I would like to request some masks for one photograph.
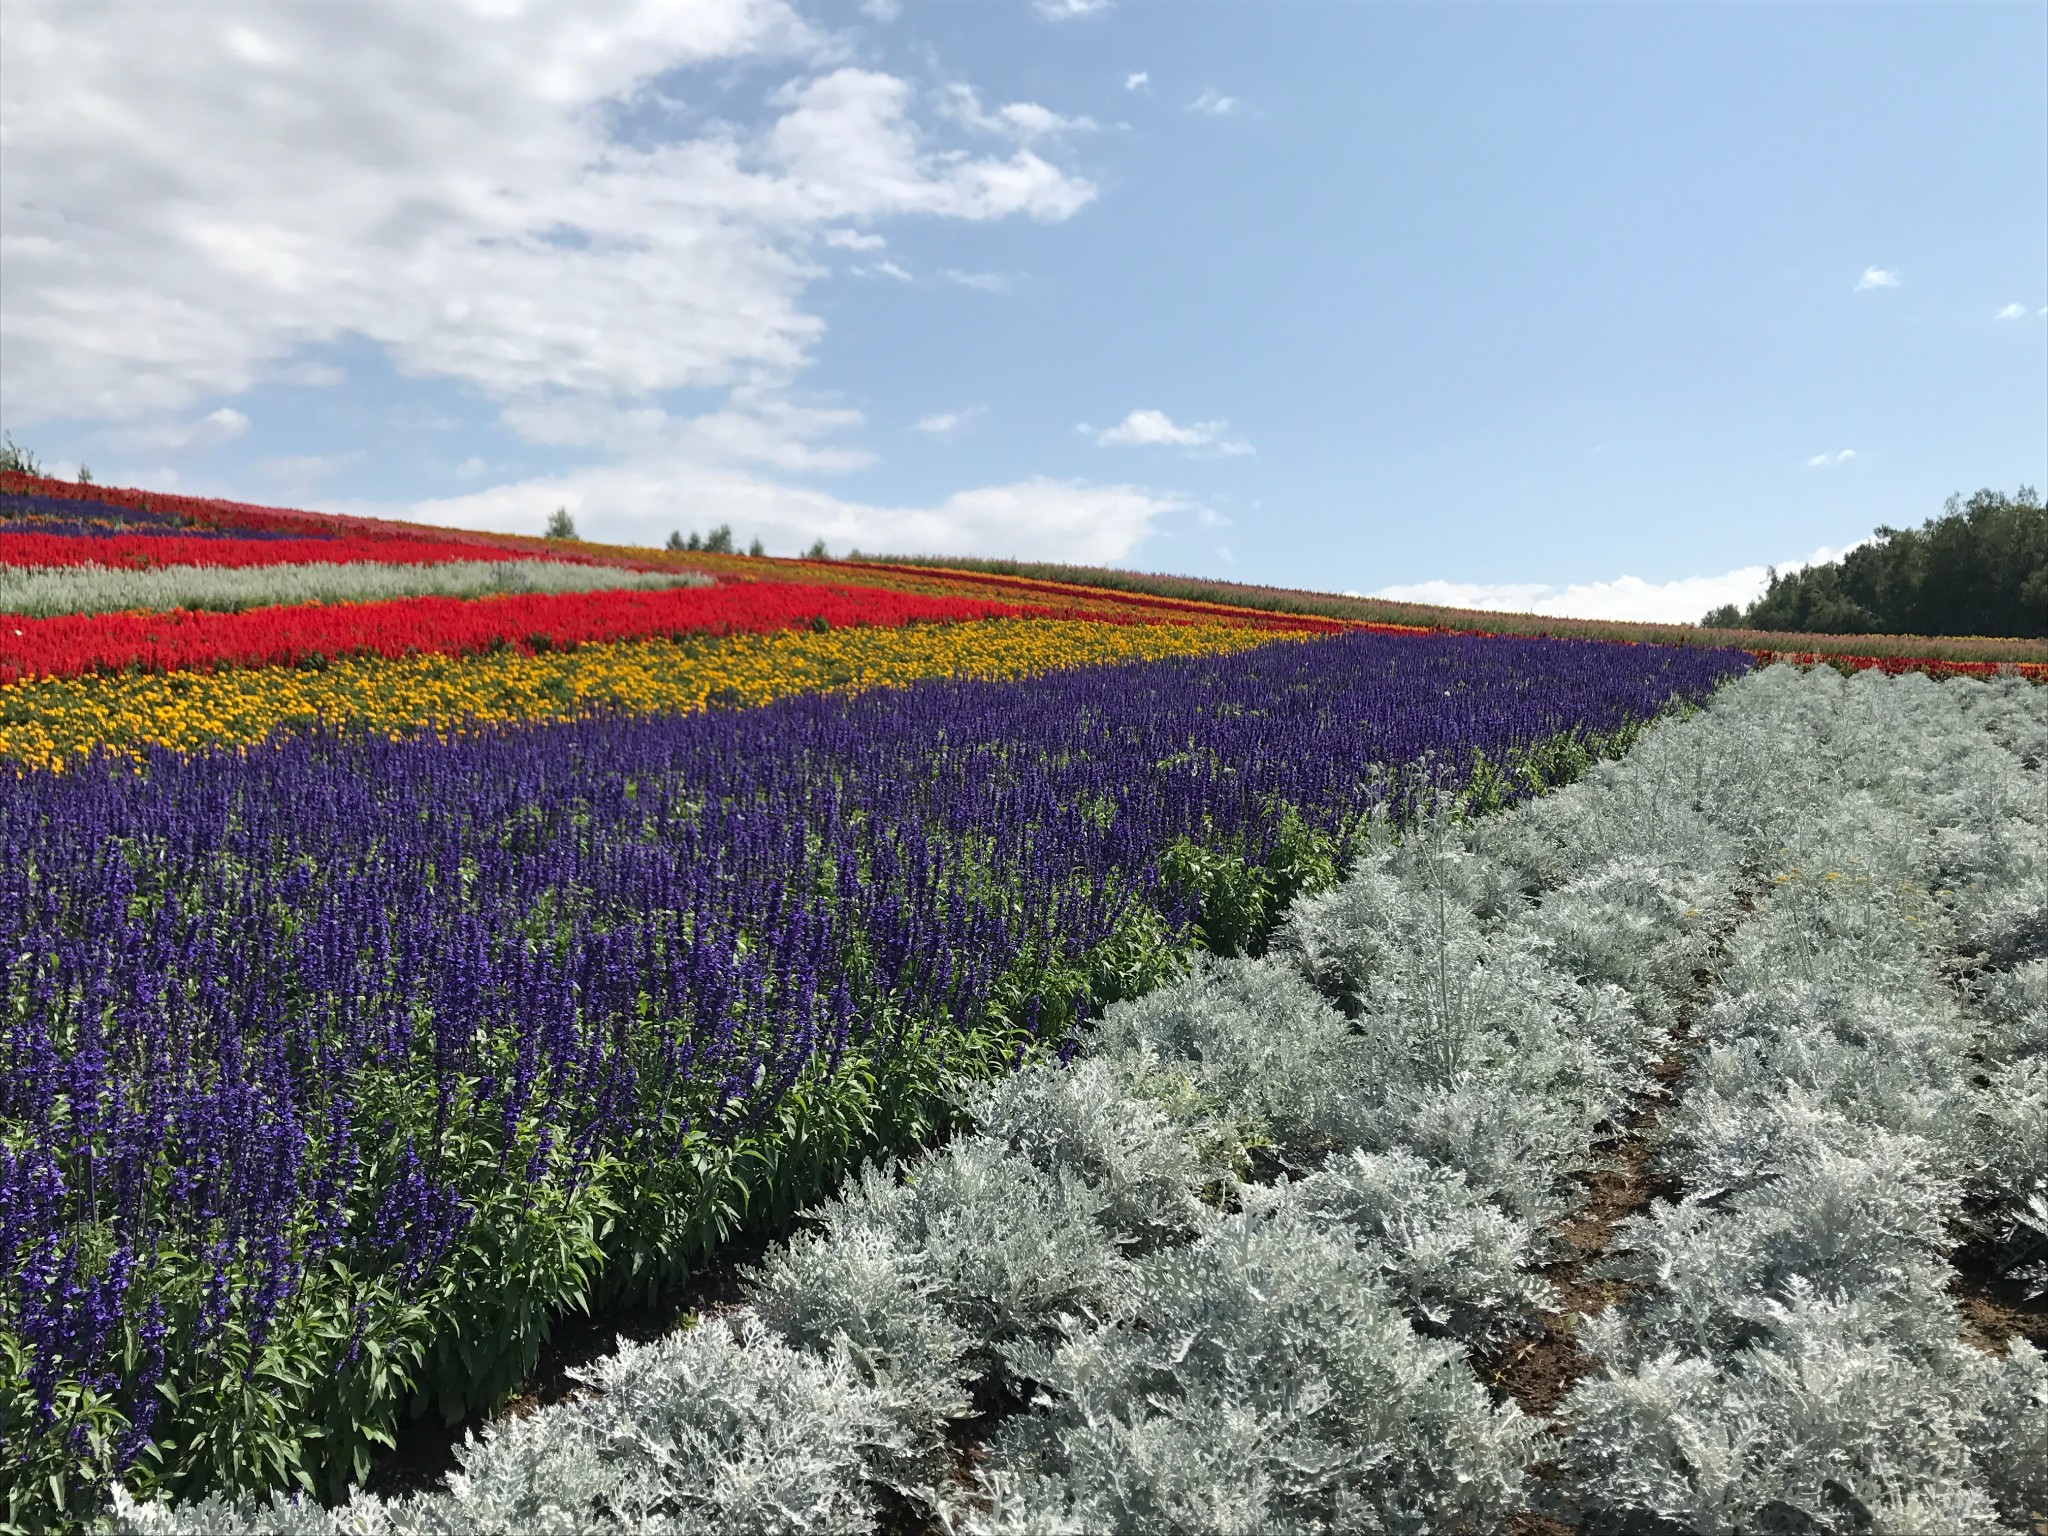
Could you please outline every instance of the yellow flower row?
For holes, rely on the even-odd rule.
[[[259,741],[280,727],[316,723],[364,726],[399,734],[477,722],[560,719],[603,708],[643,713],[694,711],[712,700],[751,705],[796,692],[901,684],[935,675],[1007,679],[1065,667],[1232,652],[1306,636],[1221,625],[1181,626],[1118,625],[1066,620],[991,620],[966,623],[618,642],[556,653],[347,659],[324,666],[44,678],[0,688],[0,757],[54,769],[101,746],[136,757],[149,745],[182,750]]]

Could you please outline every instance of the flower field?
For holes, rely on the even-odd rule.
[[[123,1532],[829,1531],[902,1528],[903,1516],[974,1533],[1513,1529],[1531,1518],[1578,1531],[2031,1532],[2048,1508],[2048,1358],[1958,1302],[1963,1248],[2040,1287],[2047,1248],[2048,923],[2048,700],[2038,688],[1772,669],[1723,690],[1703,713],[1653,727],[1625,758],[1518,810],[1364,829],[1346,879],[1294,902],[1264,957],[1211,960],[1105,1012],[1070,1061],[1037,1059],[968,1093],[966,1130],[909,1166],[872,1165],[749,1273],[746,1303],[597,1361],[580,1396],[497,1424],[463,1446],[447,1490],[318,1507],[212,1498],[173,1508],[118,1499]],[[1589,1238],[1588,1197],[1634,1150],[1665,1191]],[[1546,1383],[1515,1377],[1515,1361],[1567,1317],[1572,1368]],[[1604,1299],[1573,1304],[1593,1240]],[[1956,955],[1974,957],[1973,984],[1956,988]]]
[[[802,629],[624,642],[528,653],[512,646],[468,656],[428,652],[389,658],[346,658],[315,667],[103,674],[24,681],[0,690],[0,756],[53,767],[100,751],[137,755],[154,746],[182,750],[258,742],[285,726],[363,726],[385,731],[450,730],[472,723],[554,720],[600,710],[634,713],[697,710],[710,703],[753,704],[799,692],[906,683],[929,677],[1021,678],[1057,668],[1183,656],[1225,655],[1275,640],[1268,632],[1222,625],[1140,626],[1075,621],[994,619],[972,624],[924,624],[893,628]]]
[[[0,1416],[9,1527],[170,1531],[874,1531],[1491,1530],[1532,1509],[1594,1529],[1749,1530],[1813,1509],[1818,1529],[1985,1527],[2028,1508],[2048,1373],[2025,1343],[1973,1351],[1945,1291],[1957,1242],[2027,1275],[2048,1217],[2040,1043],[2048,694],[2020,683],[1763,671],[1742,651],[1442,634],[994,574],[561,546],[35,481],[1,503],[1,593],[35,593],[0,628]],[[741,1239],[775,1237],[740,1307],[594,1366],[591,1393],[487,1428],[449,1492],[379,1498],[360,1489],[416,1417],[475,1421],[522,1387],[564,1316],[668,1298]],[[1591,1179],[1623,1157],[1651,1159],[1679,1203],[1640,1206],[1601,1240],[1622,1303],[1567,1327]],[[1819,1419],[1788,1380],[1907,1383]],[[1539,1402],[1511,1363],[1570,1336],[1571,1379]],[[68,551],[141,541],[186,551],[141,569]],[[347,559],[243,560],[256,548],[345,547]],[[1716,1482],[1684,1446],[1734,1445]]]

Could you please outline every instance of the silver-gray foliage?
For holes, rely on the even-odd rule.
[[[236,1509],[212,1499],[173,1510],[124,1504],[115,1517],[115,1530],[137,1535],[290,1532],[297,1536],[493,1536],[510,1531],[546,1536],[617,1532],[622,1536],[826,1536],[872,1531],[876,1506],[863,1470],[878,1454],[898,1450],[899,1433],[878,1401],[835,1356],[797,1350],[766,1334],[757,1322],[714,1319],[651,1344],[628,1344],[581,1376],[591,1390],[551,1409],[501,1419],[457,1449],[460,1467],[444,1495],[386,1502],[361,1495],[331,1514],[281,1497],[267,1506]]]
[[[1319,1226],[1348,1228],[1401,1305],[1423,1328],[1473,1344],[1493,1343],[1526,1327],[1536,1311],[1556,1301],[1550,1287],[1528,1271],[1535,1257],[1536,1235],[1530,1223],[1509,1216],[1474,1190],[1456,1169],[1427,1161],[1408,1151],[1338,1157],[1292,1191],[1303,1214]]]
[[[1130,1320],[1077,1333],[1030,1369],[1047,1393],[1045,1408],[1005,1426],[988,1480],[994,1507],[969,1523],[979,1533],[1068,1530],[1129,1536],[1194,1532],[1450,1531],[1493,1528],[1517,1506],[1534,1427],[1514,1409],[1492,1406],[1456,1347],[1419,1336],[1392,1302],[1370,1253],[1284,1206],[1276,1213],[1232,1216],[1188,1247],[1164,1250],[1137,1261],[1139,1295]]]
[[[611,566],[540,560],[472,560],[406,565],[361,561],[238,567],[172,565],[141,569],[95,566],[52,568],[0,567],[0,611],[35,615],[176,609],[232,611],[262,606],[377,601],[431,595],[471,598],[514,593],[553,593],[704,586],[712,579],[694,572],[637,572]]]
[[[1622,1226],[1615,1263],[1634,1299],[1588,1324],[1585,1341],[1604,1366],[1566,1401],[1562,1461],[1587,1531],[1940,1531],[1989,1529],[2038,1498],[2040,1358],[2020,1346],[1998,1361],[1961,1343],[1946,1256],[1967,1210],[1993,1209],[2022,1230],[2038,1176],[2042,1135],[2034,1059],[2031,893],[2048,840],[2039,759],[2021,760],[1981,724],[2030,714],[2031,701],[1986,714],[1978,686],[1772,671],[1736,695],[1776,710],[1789,759],[1770,798],[1770,838],[1748,847],[1769,877],[1719,967],[1720,997],[1693,1017],[1698,1051],[1663,1124],[1663,1165],[1690,1193]],[[1991,972],[1958,991],[1958,949]]]

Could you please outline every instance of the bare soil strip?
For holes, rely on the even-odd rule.
[[[1539,1331],[1472,1358],[1475,1371],[1498,1399],[1511,1399],[1530,1417],[1551,1420],[1574,1385],[1598,1367],[1579,1342],[1578,1323],[1627,1298],[1630,1286],[1596,1273],[1622,1221],[1646,1211],[1654,1199],[1676,1200],[1681,1190],[1652,1167],[1654,1131],[1662,1105],[1670,1102],[1688,1063],[1694,1011],[1712,996],[1731,935],[1754,907],[1754,893],[1744,892],[1733,917],[1718,931],[1708,963],[1694,972],[1692,990],[1670,1031],[1668,1047],[1650,1073],[1657,1087],[1640,1099],[1607,1151],[1608,1166],[1575,1176],[1587,1193],[1576,1214],[1560,1228],[1565,1254],[1536,1271],[1559,1294],[1560,1308],[1541,1315]],[[1512,1518],[1507,1536],[1571,1536],[1574,1526],[1533,1508]],[[1543,1497],[1558,1475],[1553,1463],[1541,1460],[1530,1468]]]

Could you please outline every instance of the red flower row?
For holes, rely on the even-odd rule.
[[[0,531],[0,567],[75,567],[89,565],[144,567],[163,565],[237,567],[364,562],[399,565],[416,565],[455,561],[504,561],[525,558],[559,558],[575,563],[600,563],[652,570],[665,568],[631,561],[592,562],[569,555],[540,554],[496,545],[449,540],[352,534],[329,538],[191,538],[174,535],[126,534],[105,537]]]
[[[21,493],[171,513],[208,527],[249,529],[254,531],[302,533],[314,537],[351,533],[371,537],[404,536],[389,523],[343,515],[298,512],[223,500],[92,484],[83,484],[10,472],[0,475],[0,494]],[[467,547],[492,544],[489,538],[450,530],[450,539]]]
[[[1036,616],[1043,610],[977,600],[791,584],[748,584],[723,587],[509,595],[467,600],[436,595],[371,603],[276,607],[230,612],[131,612],[39,618],[0,616],[0,685],[35,676],[68,676],[136,667],[164,671],[289,664],[317,656],[372,654],[394,657],[414,652],[460,654],[507,646],[521,651],[689,633],[765,632],[817,623],[892,627],[912,622]]]
[[[1759,666],[1780,662],[1804,666],[1829,665],[1848,672],[1874,669],[1891,676],[1920,671],[1935,678],[2016,676],[2040,683],[2048,683],[2048,663],[1978,661],[1928,657],[1849,655],[1815,652],[1793,652],[1751,649]]]
[[[1146,593],[1124,588],[1090,587],[1084,582],[1057,582],[1037,578],[937,567],[917,567],[851,559],[834,563],[842,568],[900,577],[906,573],[942,579],[948,584],[984,587],[1011,597],[1041,597],[1062,617],[1107,619],[1111,622],[1228,623],[1242,627],[1331,634],[1360,629],[1374,632],[1423,634],[1431,631],[1423,626],[1372,623],[1300,613],[1249,609]],[[1087,604],[1112,605],[1117,612],[1115,617]]]

